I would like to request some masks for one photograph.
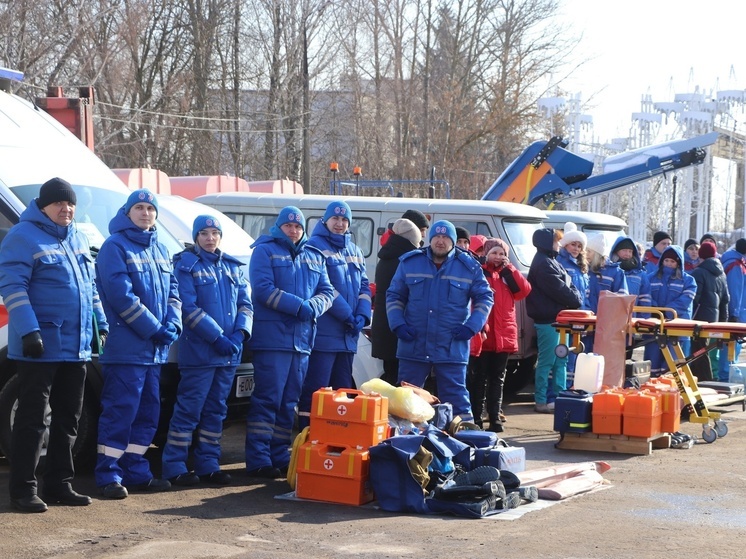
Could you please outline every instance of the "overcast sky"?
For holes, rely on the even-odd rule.
[[[583,35],[574,58],[589,61],[563,85],[572,94],[580,93],[582,101],[589,105],[585,112],[592,115],[597,138],[603,142],[617,136],[626,137],[630,127],[632,113],[641,111],[641,96],[649,92],[655,101],[673,101],[674,93],[693,93],[698,86],[700,92],[709,93],[724,90],[743,90],[746,86],[746,39],[743,3],[733,0],[709,0],[704,2],[691,0],[626,0],[619,2],[604,0],[563,0],[561,11],[577,32]]]

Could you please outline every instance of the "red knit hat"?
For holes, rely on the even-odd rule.
[[[717,253],[716,245],[709,241],[705,241],[705,242],[701,244],[698,250],[698,254],[700,258],[705,259],[715,257]]]

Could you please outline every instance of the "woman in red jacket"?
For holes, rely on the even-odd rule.
[[[508,356],[518,350],[518,331],[515,308],[515,302],[524,298],[530,293],[531,287],[528,281],[509,261],[509,248],[506,242],[500,239],[490,238],[484,245],[486,261],[483,267],[486,278],[494,293],[494,303],[483,332],[482,351],[475,371],[471,401],[474,416],[478,424],[481,419],[486,397],[486,405],[489,422],[488,431],[502,432],[505,418],[501,408]]]

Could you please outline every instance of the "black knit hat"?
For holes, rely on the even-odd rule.
[[[684,250],[687,250],[690,246],[694,245],[698,245],[701,244],[697,242],[696,239],[690,238],[691,239],[687,239],[684,245]]]
[[[429,221],[425,215],[421,212],[417,210],[411,209],[405,212],[402,216],[402,219],[408,219],[414,223],[417,227],[421,229],[430,227]]]
[[[653,244],[654,248],[658,243],[666,239],[672,240],[669,234],[663,231],[658,231],[654,233],[653,240]]]
[[[76,206],[77,202],[76,195],[70,183],[60,178],[56,177],[47,181],[41,186],[39,195],[37,199],[37,205],[40,209],[56,202],[67,201]]]
[[[709,240],[716,244],[718,243],[712,233],[705,233],[700,239],[699,243],[701,244],[707,240]]]
[[[462,227],[455,227],[457,240],[460,239],[464,239],[468,241],[470,244],[470,235],[468,230]]]
[[[626,249],[636,250],[635,244],[631,239],[625,238],[618,242],[614,248],[617,253],[619,250]]]
[[[735,247],[736,251],[740,253],[741,254],[746,254],[746,238],[741,238],[736,241]]]

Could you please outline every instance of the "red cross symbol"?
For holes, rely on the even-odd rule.
[[[347,411],[347,409],[345,405],[342,404],[338,406],[337,411],[338,415],[346,415]]]
[[[328,470],[329,470],[333,469],[334,465],[334,462],[330,459],[326,459],[323,464],[325,469]]]

